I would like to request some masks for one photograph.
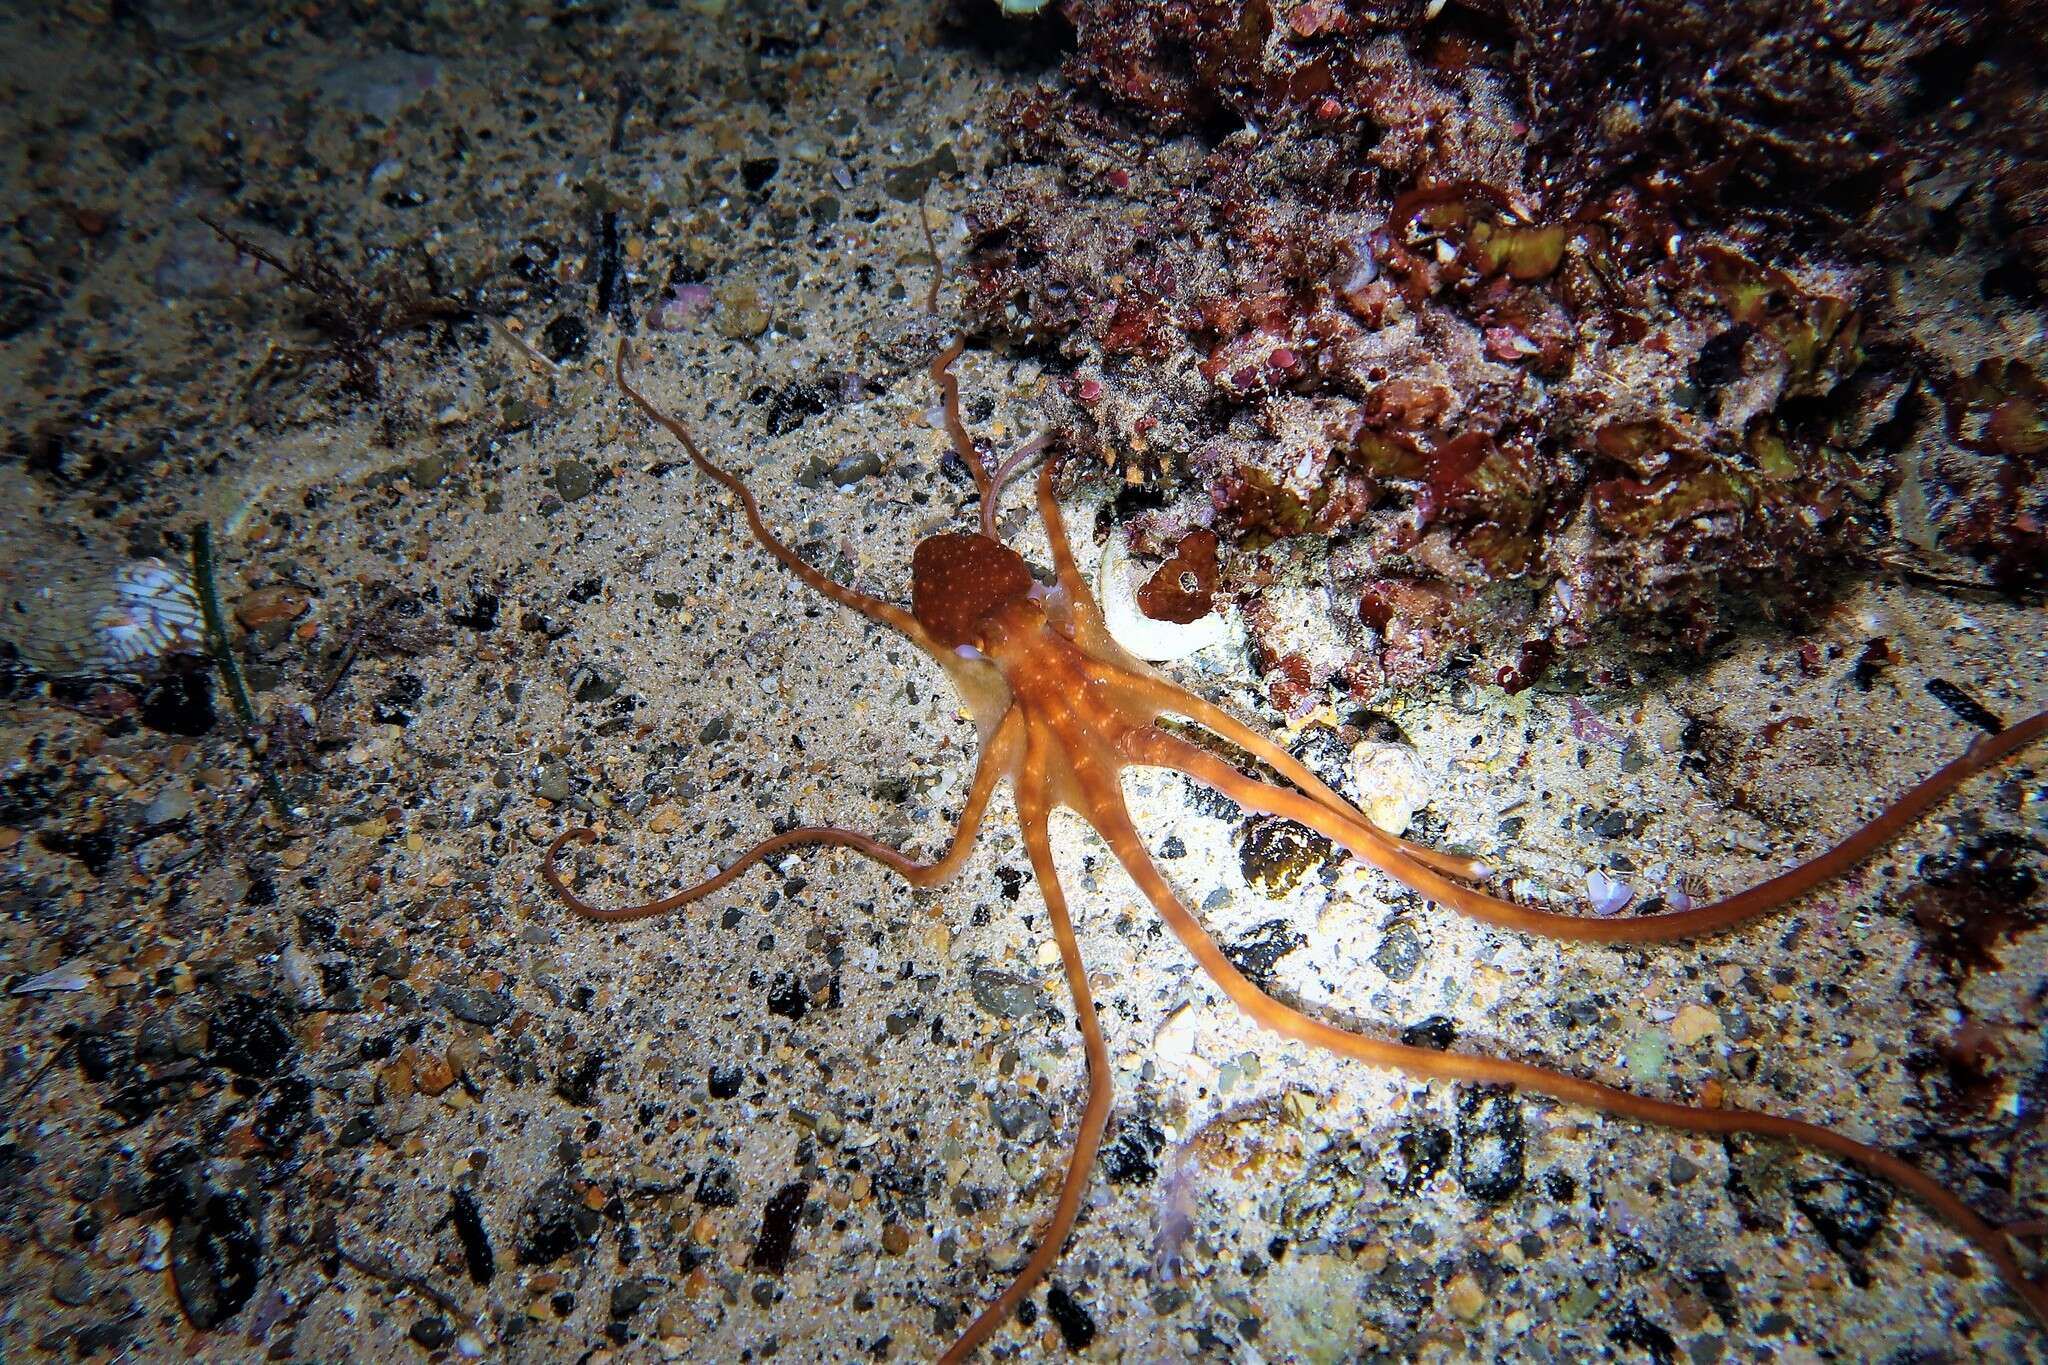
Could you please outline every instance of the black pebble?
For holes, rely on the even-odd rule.
[[[1150,1183],[1157,1175],[1157,1157],[1165,1144],[1164,1132],[1147,1117],[1135,1117],[1122,1121],[1116,1140],[1103,1149],[1101,1160],[1105,1176],[1113,1183]]]
[[[496,1267],[495,1256],[478,1202],[473,1194],[464,1188],[454,1192],[448,1217],[463,1248],[466,1266],[471,1280],[478,1285],[487,1285],[495,1275]]]
[[[271,1005],[253,996],[239,995],[231,997],[209,1019],[210,1058],[213,1063],[243,1076],[266,1078],[279,1074],[295,1047],[293,1037]]]
[[[1382,1173],[1390,1189],[1401,1195],[1413,1195],[1443,1170],[1449,1159],[1452,1143],[1451,1133],[1437,1124],[1421,1124],[1403,1131],[1383,1155],[1381,1163]]]
[[[598,1082],[606,1064],[606,1059],[602,1054],[594,1051],[586,1054],[573,1065],[565,1068],[557,1079],[556,1091],[559,1096],[570,1103],[580,1106],[589,1106],[595,1098]]]
[[[1460,1091],[1456,1104],[1457,1174],[1460,1185],[1474,1198],[1491,1203],[1506,1201],[1522,1186],[1525,1170],[1525,1144],[1521,1103],[1512,1090],[1501,1087],[1479,1087]]]
[[[179,1302],[192,1326],[210,1332],[233,1318],[253,1295],[261,1276],[261,1241],[250,1202],[242,1193],[208,1191],[202,1195],[196,1207],[175,1222],[170,1242],[170,1270]]]
[[[2005,729],[2004,721],[1956,685],[1944,679],[1936,678],[1925,683],[1927,691],[1959,718],[1993,735],[2001,733]]]
[[[206,735],[214,727],[216,716],[213,704],[211,672],[205,669],[189,669],[170,674],[154,683],[143,695],[139,718],[144,726],[162,733],[191,737]]]
[[[759,1235],[749,1263],[755,1268],[778,1275],[784,1270],[790,1257],[804,1204],[809,1192],[809,1183],[799,1180],[784,1185],[764,1206]]]
[[[1306,944],[1306,937],[1291,930],[1285,920],[1276,918],[1259,924],[1232,942],[1223,945],[1224,954],[1246,977],[1262,987],[1270,987],[1273,982],[1273,968],[1281,958]]]
[[[1399,1041],[1408,1046],[1442,1051],[1447,1049],[1454,1040],[1456,1032],[1454,1022],[1442,1015],[1434,1015],[1402,1028]]]
[[[434,1316],[419,1320],[411,1327],[409,1335],[418,1345],[428,1350],[437,1350],[447,1346],[454,1339],[455,1333],[445,1318]]]
[[[772,1014],[788,1018],[794,1021],[801,1020],[807,1012],[809,1001],[800,979],[793,973],[783,972],[776,975],[771,985],[766,1006]]]
[[[697,1183],[696,1202],[701,1206],[715,1208],[732,1207],[738,1203],[738,1182],[736,1170],[730,1162],[714,1159],[707,1164]]]
[[[530,1266],[546,1264],[559,1259],[596,1234],[599,1224],[599,1214],[588,1207],[566,1179],[556,1178],[546,1182],[537,1189],[520,1212],[515,1240],[515,1255],[519,1264]]]
[[[1046,1307],[1048,1313],[1058,1328],[1069,1350],[1079,1352],[1091,1344],[1096,1335],[1096,1326],[1084,1307],[1070,1295],[1063,1285],[1056,1281],[1048,1289]]]
[[[559,362],[583,356],[588,348],[589,335],[587,325],[574,314],[561,314],[551,321],[543,331],[543,350],[550,359]]]

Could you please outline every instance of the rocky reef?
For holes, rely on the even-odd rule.
[[[1007,152],[970,210],[968,324],[989,339],[1047,355],[1060,376],[1043,401],[1071,461],[1119,479],[1132,548],[1165,559],[1195,529],[1222,536],[1220,590],[1239,604],[1274,705],[1300,714],[1333,686],[1362,700],[1455,673],[1517,691],[1560,660],[1610,682],[1662,654],[1700,652],[1746,620],[1810,615],[1845,568],[1877,566],[2024,594],[2048,577],[2040,300],[2048,263],[2042,187],[2048,184],[2048,36],[2020,5],[1522,0],[1469,4],[1301,0],[1073,0],[1038,20],[1072,42],[1059,74],[1002,111]]]

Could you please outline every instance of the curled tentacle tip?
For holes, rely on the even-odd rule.
[[[552,879],[555,874],[555,866],[558,855],[563,846],[571,842],[588,843],[594,842],[598,836],[596,831],[589,827],[573,827],[558,834],[550,843],[543,856],[542,864],[543,872]]]

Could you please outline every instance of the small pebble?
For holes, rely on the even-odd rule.
[[[1671,1023],[1670,1030],[1673,1041],[1682,1046],[1689,1045],[1721,1032],[1722,1023],[1718,1014],[1712,1009],[1696,1004],[1688,1004],[1681,1009]]]
[[[1488,1296],[1471,1273],[1467,1272],[1454,1277],[1447,1289],[1446,1308],[1454,1317],[1467,1322],[1475,1321],[1488,1304]]]
[[[190,793],[182,785],[163,788],[150,802],[143,812],[143,824],[152,826],[165,824],[188,818],[194,811],[194,802]]]
[[[453,1330],[445,1318],[434,1316],[418,1320],[410,1330],[410,1336],[420,1346],[429,1350],[436,1350],[446,1346],[454,1336]]]

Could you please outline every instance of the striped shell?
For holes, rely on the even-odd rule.
[[[69,564],[34,566],[43,576],[32,581],[24,566],[17,566],[5,603],[6,619],[0,632],[17,647],[23,663],[51,676],[107,675],[141,677],[153,673],[170,654],[204,652],[204,628],[200,606],[188,576],[174,566],[155,558],[107,562],[88,558]]]
[[[1140,659],[1155,663],[1180,659],[1229,638],[1229,628],[1222,611],[1214,611],[1187,625],[1147,617],[1139,606],[1135,595],[1144,578],[1132,563],[1122,532],[1114,532],[1108,538],[1097,566],[1096,593],[1107,629],[1116,642]]]

